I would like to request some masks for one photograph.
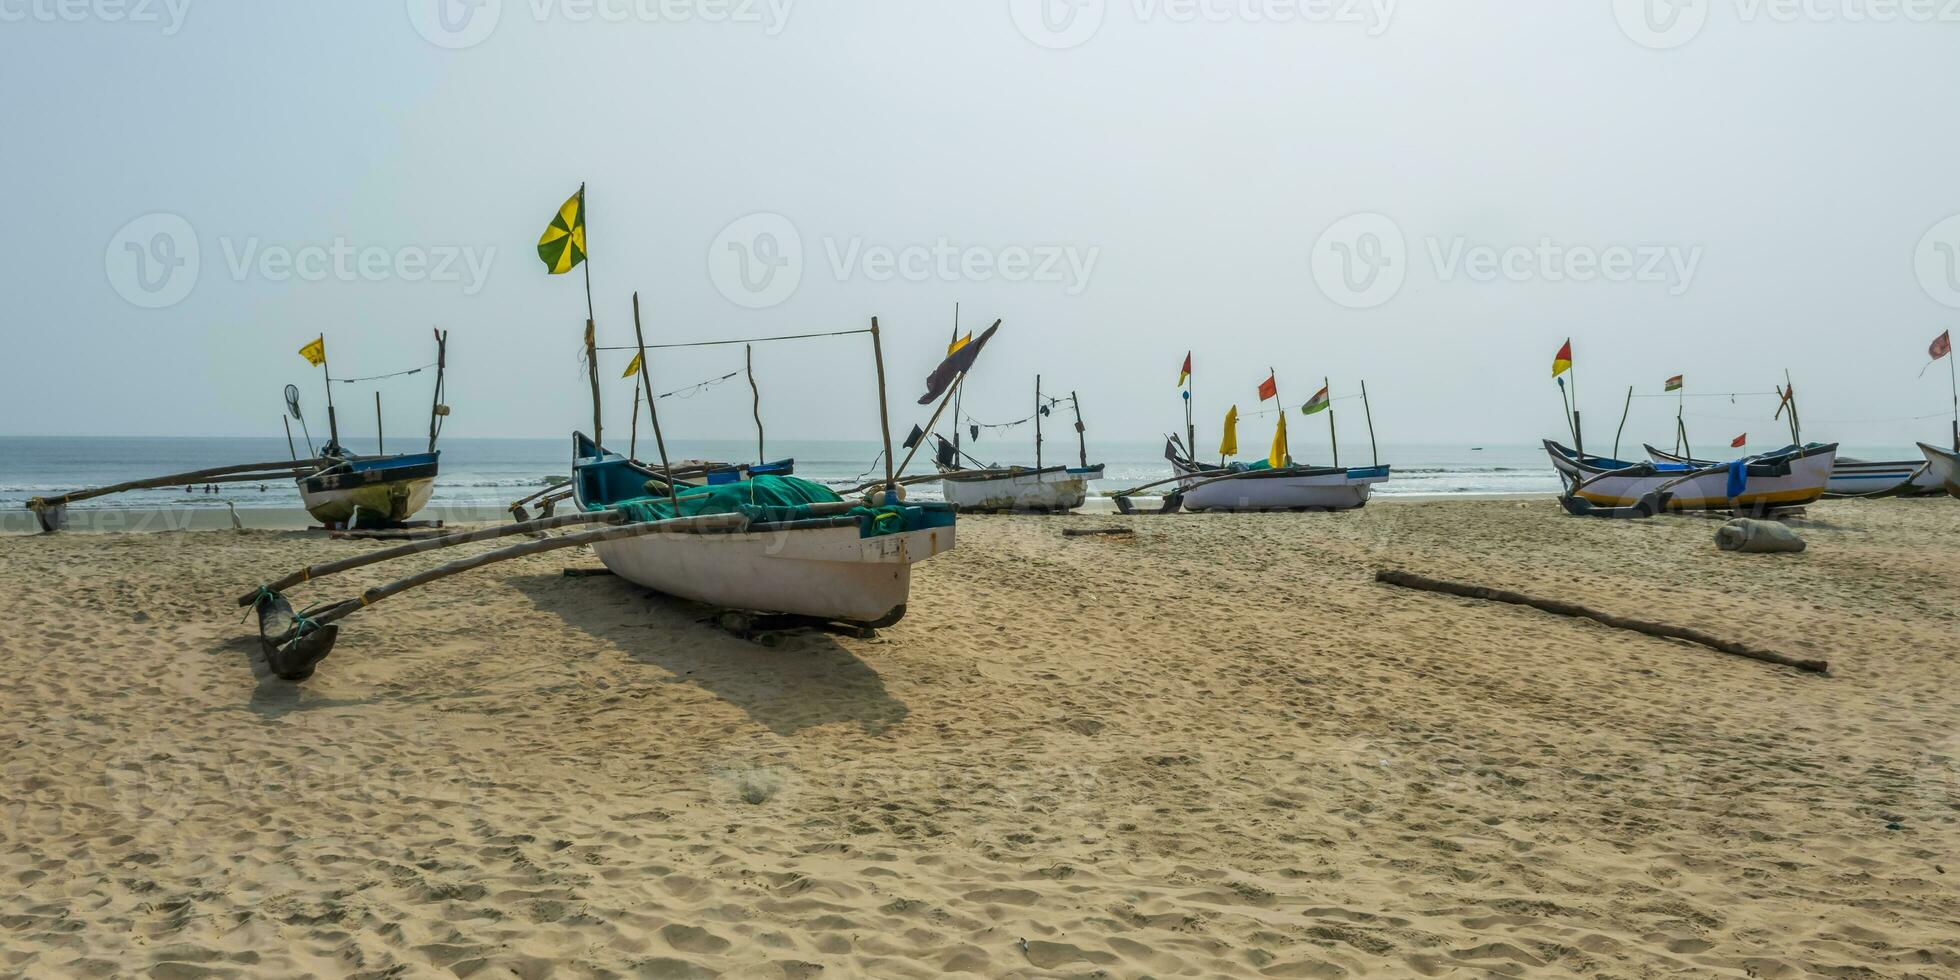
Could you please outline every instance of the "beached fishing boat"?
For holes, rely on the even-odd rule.
[[[1689,464],[1626,461],[1588,454],[1582,457],[1575,450],[1548,439],[1542,443],[1567,488],[1566,498],[1597,508],[1628,508],[1651,500],[1665,510],[1765,510],[1804,505],[1822,498],[1828,483],[1837,448],[1835,444],[1792,448],[1703,467]]]
[[[1924,460],[1889,461],[1869,461],[1839,456],[1834,461],[1825,492],[1825,497],[1921,496],[1942,494],[1943,489]],[[1659,463],[1680,464],[1704,468],[1719,464],[1715,461],[1702,460],[1667,452],[1650,445],[1645,445],[1650,458]]]
[[[450,409],[442,402],[446,367],[446,332],[434,332],[438,351],[427,449],[419,453],[361,455],[347,449],[341,441],[333,398],[333,388],[323,335],[300,350],[300,355],[323,372],[329,427],[329,442],[317,454],[328,462],[295,478],[303,505],[310,515],[327,527],[385,527],[402,523],[421,510],[432,497],[441,454],[435,448],[441,425]],[[285,396],[290,417],[301,420],[297,390],[289,385]],[[381,426],[379,393],[375,396],[377,449],[386,448]],[[420,367],[382,378],[417,373]],[[340,379],[341,383],[378,379]]]
[[[1035,377],[1035,412],[1029,418],[997,425],[1005,428],[1033,421],[1035,464],[1031,467],[981,463],[982,471],[963,470],[960,465],[959,429],[965,422],[956,415],[954,442],[940,441],[935,463],[941,475],[943,499],[963,512],[1065,512],[1081,506],[1087,500],[1088,482],[1101,479],[1105,466],[1087,463],[1086,436],[1078,394],[1072,391],[1067,398],[1043,398],[1040,374]],[[1079,466],[1043,466],[1042,418],[1063,401],[1073,406],[1079,453]],[[949,349],[949,356],[957,355],[964,345],[956,339]],[[964,379],[962,375],[952,395],[957,405]]]
[[[761,495],[746,530],[712,534],[652,535],[595,543],[594,552],[614,574],[650,589],[725,609],[796,615],[876,628],[896,623],[905,613],[912,565],[954,547],[954,515],[948,505],[923,503],[878,510],[846,502],[820,485],[787,477],[760,476],[747,481],[684,489],[678,494],[679,517],[716,513],[746,493]],[[581,433],[574,438],[573,481],[575,501],[582,511],[643,508],[647,521],[674,517],[672,502],[655,470],[604,451]],[[784,488],[801,500],[795,504],[781,502]]]
[[[1390,466],[1348,467],[1301,465],[1273,467],[1265,460],[1212,468],[1178,455],[1175,441],[1165,447],[1174,471],[1178,474],[1177,488],[1184,510],[1205,511],[1349,510],[1366,505],[1373,486],[1390,480]]]
[[[1949,451],[1923,443],[1918,443],[1919,448],[1925,456],[1930,479],[1936,480],[1947,493],[1955,497],[1960,497],[1960,452]]]

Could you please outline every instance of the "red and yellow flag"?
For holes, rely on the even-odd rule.
[[[1552,376],[1556,378],[1567,371],[1571,369],[1573,363],[1571,342],[1568,338],[1555,356],[1552,367]]]
[[[1187,351],[1187,355],[1183,362],[1179,378],[1177,383],[1180,388],[1187,383],[1191,375],[1192,367],[1191,353]]]

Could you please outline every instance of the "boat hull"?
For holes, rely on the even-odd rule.
[[[438,469],[438,452],[389,457],[353,458],[343,465],[296,480],[305,509],[316,519],[331,525],[352,523],[365,526],[404,522],[422,509],[432,497]]]
[[[1886,461],[1868,461],[1839,456],[1834,462],[1824,495],[1832,497],[1918,496],[1943,493],[1942,488],[1924,460]],[[1708,466],[1714,463],[1665,452],[1650,445],[1645,447],[1655,462]]]
[[[950,524],[880,535],[866,535],[855,518],[793,522],[734,533],[685,534],[659,533],[593,544],[594,551],[609,570],[626,580],[654,591],[724,609],[791,615],[872,626],[888,626],[903,616],[908,600],[912,564],[953,549],[956,529]],[[584,510],[598,509],[639,496],[646,471],[576,435],[574,440],[573,499]]]
[[[1350,510],[1367,504],[1374,484],[1389,480],[1390,470],[1387,466],[1360,468],[1318,468],[1290,475],[1285,471],[1250,471],[1230,479],[1214,480],[1202,470],[1174,461],[1173,466],[1182,479],[1177,482],[1185,510],[1202,511]]]
[[[1960,498],[1960,453],[1947,451],[1921,442],[1918,446],[1927,459],[1929,479],[1936,482],[1951,496]]]
[[[1671,495],[1666,504],[1667,510],[1762,510],[1808,504],[1823,497],[1836,454],[1836,445],[1811,448],[1789,456],[1786,467],[1753,464],[1743,483],[1741,494],[1731,498],[1728,494],[1729,474],[1725,471],[1694,475],[1684,472],[1653,472],[1649,464],[1635,464],[1589,456],[1583,462],[1572,450],[1546,439],[1543,444],[1566,485],[1585,484],[1572,495],[1598,507],[1632,507],[1655,491],[1666,487]],[[1771,476],[1758,471],[1772,469],[1787,470]],[[1619,468],[1630,471],[1624,476],[1616,475]]]
[[[1086,500],[1088,481],[1101,478],[1103,466],[1029,471],[1005,476],[977,479],[947,479],[942,481],[942,492],[947,502],[962,512],[1065,512],[1082,506]]]

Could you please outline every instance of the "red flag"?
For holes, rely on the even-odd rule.
[[[1271,399],[1277,397],[1277,391],[1276,376],[1268,376],[1270,377],[1261,383],[1258,389],[1259,397],[1261,401]]]
[[[1929,349],[1929,355],[1931,359],[1936,360],[1950,354],[1952,350],[1950,331],[1943,333],[1933,341]]]
[[[1746,442],[1746,433],[1738,436],[1731,442],[1731,448],[1741,448],[1745,446]]]
[[[1192,371],[1192,366],[1191,353],[1187,351],[1187,355],[1183,362],[1178,383],[1181,388],[1188,380]]]

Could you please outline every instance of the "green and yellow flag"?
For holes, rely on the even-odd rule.
[[[1270,466],[1277,469],[1285,467],[1290,459],[1287,443],[1286,420],[1285,412],[1281,411],[1278,416],[1278,424],[1273,444],[1269,453],[1268,462]]]
[[[642,361],[642,354],[636,353],[627,367],[625,371],[621,376],[622,379],[632,377],[639,371]]]
[[[1223,433],[1219,452],[1221,456],[1228,457],[1237,454],[1238,450],[1236,439],[1237,410],[1235,405],[1229,409],[1225,417]]]
[[[303,347],[297,352],[313,366],[323,366],[326,360],[323,335]]]
[[[538,253],[552,275],[568,273],[586,259],[584,188],[583,183],[579,190],[563,204],[538,242]]]

